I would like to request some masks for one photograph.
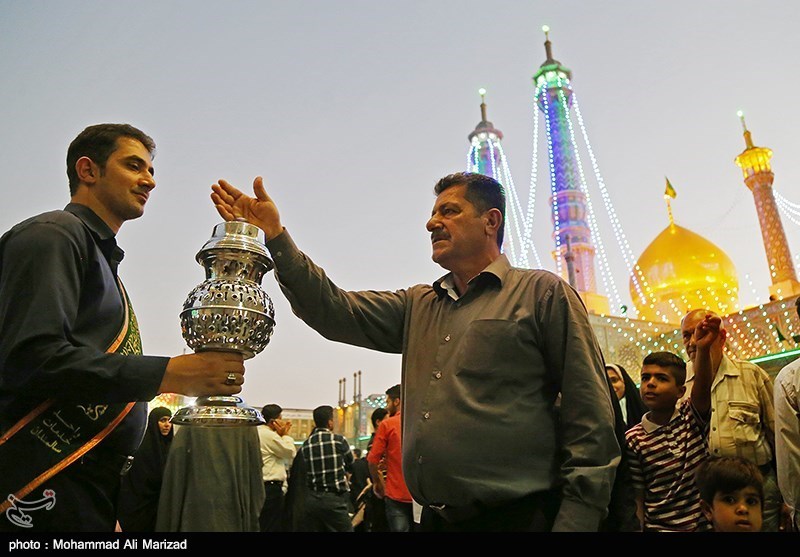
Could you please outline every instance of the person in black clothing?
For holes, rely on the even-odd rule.
[[[351,499],[355,508],[356,499],[366,486],[370,479],[368,465],[365,456],[360,448],[355,448],[353,451],[355,459],[352,466],[350,479],[351,485]]]
[[[117,272],[124,255],[115,238],[124,222],[141,217],[156,184],[152,159],[156,144],[148,135],[128,124],[99,124],[85,128],[70,144],[66,156],[70,202],[64,209],[43,213],[17,224],[0,238],[0,507],[0,531],[109,532],[115,530],[121,471],[129,464],[143,437],[147,422],[147,402],[165,391],[189,396],[239,394],[244,374],[243,355],[231,352],[206,352],[170,357],[142,355],[141,337],[133,308]]]
[[[355,459],[351,469],[350,483],[351,483],[350,489],[352,512],[357,516],[362,505],[366,507],[366,497],[369,492],[365,492],[366,487],[371,485],[369,471],[369,467],[365,457],[362,453],[362,449],[356,448],[353,451]],[[354,519],[354,531],[367,531],[367,522],[365,519],[356,524]],[[363,517],[365,518],[366,510],[364,507]]]
[[[607,376],[613,388],[620,405],[622,416],[626,430],[640,423],[643,416],[648,410],[643,401],[638,387],[622,365],[607,363],[605,365]]]
[[[636,513],[636,500],[631,473],[628,453],[622,450],[620,462],[617,468],[606,517],[601,521],[599,532],[626,532],[641,531],[641,526]],[[625,433],[628,428],[624,420],[621,402],[615,395],[615,388],[609,371],[607,379],[614,413],[614,427],[615,435],[620,446],[625,446]]]
[[[298,451],[293,460],[287,478],[287,490],[284,501],[284,512],[282,518],[282,531],[287,532],[304,532],[308,531],[306,523],[305,510],[305,500],[307,489],[307,477],[306,465],[301,451]]]
[[[166,407],[155,407],[149,414],[147,428],[143,442],[136,453],[134,461],[128,473],[122,477],[118,518],[122,531],[135,532],[154,532],[163,476],[169,449],[174,433],[170,419],[172,412]]]

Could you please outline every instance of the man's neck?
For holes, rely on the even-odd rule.
[[[89,194],[86,188],[81,188],[71,198],[71,202],[83,205],[91,209],[99,218],[103,220],[114,233],[116,235],[119,231],[123,222],[114,216],[103,204],[99,203],[95,197]]]
[[[650,410],[647,414],[647,419],[651,422],[660,426],[667,424],[671,419],[674,414],[674,408],[670,409],[662,410]]]
[[[459,268],[450,269],[453,277],[453,283],[460,297],[467,291],[469,282],[483,271],[489,265],[501,255],[498,248],[496,253],[492,253],[478,259],[474,262]]]

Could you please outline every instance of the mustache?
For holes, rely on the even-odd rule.
[[[449,237],[446,233],[442,232],[435,232],[431,233],[431,241],[432,243],[437,241],[440,240],[448,239]]]

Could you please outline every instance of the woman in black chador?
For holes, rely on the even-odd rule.
[[[643,416],[648,410],[641,397],[639,388],[625,369],[620,365],[612,363],[605,363],[606,373],[619,401],[626,430],[640,423]]]
[[[167,407],[156,407],[149,414],[147,427],[144,438],[136,454],[130,470],[122,479],[118,510],[118,519],[122,531],[139,532],[154,532],[155,528],[162,478],[174,432],[170,420],[172,413]]]

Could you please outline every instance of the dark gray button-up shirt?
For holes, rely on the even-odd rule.
[[[530,494],[560,487],[564,498],[554,529],[594,531],[606,511],[620,453],[613,426],[614,418],[602,355],[581,299],[567,283],[551,272],[513,268],[502,255],[471,281],[466,293],[455,301],[441,285],[442,280],[397,291],[342,291],[294,244],[287,231],[267,243],[276,263],[276,276],[296,315],[328,339],[386,352],[402,354],[403,470],[408,489],[418,503],[456,506],[499,505]]]

